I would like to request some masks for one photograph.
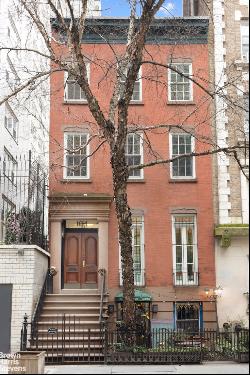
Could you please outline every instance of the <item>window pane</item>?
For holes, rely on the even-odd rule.
[[[181,92],[177,92],[176,98],[178,99],[176,100],[183,100],[183,93]]]
[[[68,96],[67,98],[71,100],[72,99],[74,99],[74,83],[72,84],[73,83],[68,83],[67,86],[68,92]]]
[[[183,159],[180,159],[178,160],[179,164],[179,176],[185,176],[185,159],[181,158]]]
[[[74,99],[78,100],[81,99],[80,92],[80,87],[76,82],[74,85],[75,90],[75,94]]]
[[[174,177],[178,177],[179,176],[178,161],[179,160],[175,160],[174,162],[173,160],[172,167],[172,173]]]
[[[182,263],[182,246],[176,246],[176,263]]]
[[[187,263],[193,263],[193,246],[187,246]]]
[[[140,85],[141,81],[137,81],[139,82],[135,82],[134,89],[132,97],[132,100],[138,100],[136,101],[140,100]]]
[[[86,99],[86,97],[83,90],[82,89],[81,87],[80,91],[81,89],[81,99],[84,100]]]
[[[181,245],[182,243],[181,228],[177,226],[175,232],[176,230],[176,245]]]
[[[186,164],[186,176],[188,176],[192,177],[193,175],[192,161],[192,157],[188,157],[190,158],[185,158]]]

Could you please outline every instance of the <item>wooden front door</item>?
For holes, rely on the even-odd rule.
[[[71,288],[75,289],[80,288],[92,288],[97,287],[98,277],[98,236],[97,232],[69,232],[65,234],[64,263],[64,288]]]

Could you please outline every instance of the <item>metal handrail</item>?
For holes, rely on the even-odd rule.
[[[101,278],[101,294],[100,311],[99,322],[102,323],[104,322],[103,315],[103,313],[104,297],[106,290],[106,269],[101,269],[97,272],[100,274]]]
[[[24,320],[21,332],[21,350],[27,350],[27,346],[28,342],[27,338],[28,338],[27,332],[29,324],[31,327],[31,340],[34,340],[36,336],[37,330],[37,325],[39,317],[41,313],[44,301],[46,294],[54,292],[53,291],[53,278],[54,274],[52,270],[48,269],[41,292],[39,299],[37,302],[32,318],[30,322],[28,322],[28,317],[25,313]]]

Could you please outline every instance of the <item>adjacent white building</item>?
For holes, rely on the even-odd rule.
[[[217,145],[221,147],[226,147],[238,144],[248,148],[249,142],[249,4],[247,0],[213,0],[205,6],[202,0],[183,0],[183,6],[184,16],[198,16],[206,14],[210,17],[210,48],[211,54],[210,65],[215,89],[220,90],[221,95],[217,95],[214,104],[214,134]],[[215,157],[214,164],[215,237],[216,285],[221,292],[217,300],[218,319],[219,327],[222,328],[224,323],[248,325],[249,311],[248,303],[249,289],[249,184],[248,178],[249,172],[249,157],[245,151],[238,155],[240,163],[236,162],[234,158],[221,153]]]

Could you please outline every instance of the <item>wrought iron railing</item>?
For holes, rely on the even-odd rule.
[[[30,324],[30,340],[34,341],[38,336],[37,327],[38,329],[38,324],[37,324],[41,313],[44,301],[46,295],[49,294],[53,293],[53,278],[54,274],[50,268],[47,272],[45,280],[41,292],[40,297],[36,305],[32,318],[30,322],[28,322],[28,317],[25,313],[23,325],[21,332],[21,350],[27,350],[28,328]]]
[[[47,236],[48,230],[47,213],[48,209],[47,198],[47,191],[48,185],[47,181],[48,175],[45,169],[38,160],[34,160],[30,151],[28,155],[14,156],[7,153],[0,155],[0,208],[1,212],[0,225],[0,242],[7,244],[20,244],[37,245],[47,250]]]
[[[98,271],[101,278],[101,295],[100,308],[100,312],[99,321],[100,323],[104,323],[105,322],[103,314],[104,312],[104,299],[106,292],[106,271],[105,269],[101,269]]]
[[[199,273],[197,272],[190,272],[192,273],[186,272],[179,272],[175,271],[173,274],[173,284],[176,286],[198,286],[199,284]]]
[[[53,363],[62,364],[66,362],[81,363],[99,362],[123,364],[134,363],[140,364],[145,363],[164,364],[179,363],[191,363],[203,361],[237,361],[241,362],[249,360],[249,330],[244,329],[231,331],[203,330],[196,332],[181,330],[174,330],[162,328],[146,329],[142,327],[134,331],[127,330],[123,327],[117,328],[110,324],[105,324],[105,329],[101,327],[89,329],[80,316],[62,314],[50,319],[49,325],[40,330],[37,329],[38,335],[34,341],[32,333],[28,331],[28,320],[26,315],[22,332],[22,350],[46,351],[46,363]]]

